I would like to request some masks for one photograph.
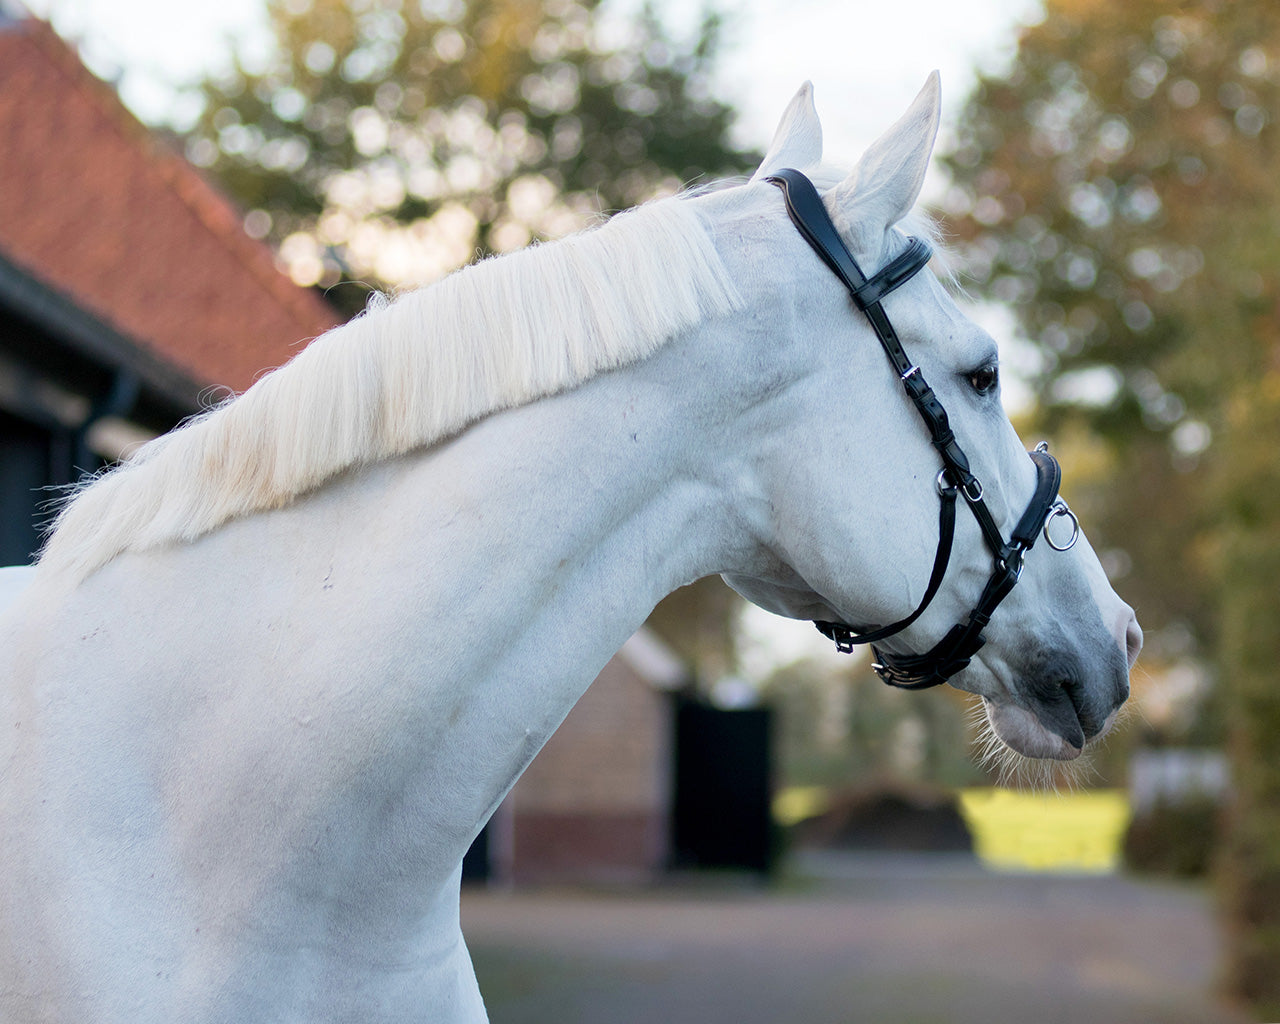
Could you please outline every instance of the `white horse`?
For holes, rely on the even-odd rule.
[[[755,602],[786,616],[857,623],[891,622],[915,605],[927,580],[937,518],[937,455],[864,319],[787,219],[779,190],[762,179],[784,165],[811,171],[845,240],[864,266],[880,267],[905,245],[897,226],[918,198],[939,117],[937,78],[843,180],[820,170],[821,133],[808,86],[791,103],[761,169],[749,184],[654,203],[580,236],[479,265],[340,326],[238,398],[161,440],[82,490],[63,512],[34,577],[0,619],[0,1019],[9,1022],[472,1022],[486,1017],[459,926],[459,861],[486,819],[600,669],[667,592],[707,574],[724,573]],[[1084,737],[1102,732],[1123,699],[1141,633],[1084,541],[1065,554],[1041,545],[1028,555],[1022,580],[985,630],[988,643],[954,683],[983,697],[1002,740],[1029,757],[1078,754],[1060,723],[1067,689]],[[933,276],[920,273],[884,301],[898,332],[949,411],[1006,535],[1035,488],[1035,470],[999,405],[994,341],[962,316]],[[977,527],[962,515],[946,585],[898,643],[923,651],[972,604],[992,564]]]
[[[35,575],[35,566],[10,566],[0,568],[0,615],[11,604],[15,603],[20,595],[29,586]]]

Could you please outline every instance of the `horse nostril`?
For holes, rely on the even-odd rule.
[[[1136,617],[1131,612],[1125,636],[1128,665],[1130,671],[1136,662],[1143,645],[1143,632],[1137,621]]]

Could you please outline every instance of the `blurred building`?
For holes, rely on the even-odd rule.
[[[38,489],[65,484],[200,409],[211,389],[243,390],[263,371],[288,360],[299,343],[333,326],[337,317],[316,292],[300,288],[276,268],[271,249],[244,233],[241,214],[169,146],[127,112],[112,88],[85,70],[74,50],[40,20],[0,15],[0,565],[27,561],[38,545],[38,509],[50,495]]]
[[[656,879],[673,861],[672,811],[675,729],[672,693],[688,681],[685,666],[650,632],[643,629],[633,636],[606,666],[508,795],[470,858],[471,875],[506,883],[595,882],[644,882]]]
[[[571,883],[640,884],[655,882],[669,871],[709,870],[768,874],[774,866],[777,847],[772,817],[772,713],[760,706],[729,709],[714,706],[694,695],[689,668],[646,627],[630,638],[603,670],[514,787],[472,849],[464,865],[464,879],[511,885]]]

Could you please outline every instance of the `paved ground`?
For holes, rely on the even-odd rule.
[[[1247,1020],[1213,998],[1218,941],[1206,894],[1182,886],[1121,879],[991,875],[967,861],[903,858],[866,860],[835,857],[802,863],[798,878],[766,890],[744,884],[670,886],[639,893],[552,891],[509,893],[468,890],[463,900],[463,923],[494,1024],[1018,1024],[1237,1024]]]

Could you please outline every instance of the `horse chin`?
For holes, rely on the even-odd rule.
[[[1082,749],[1046,727],[1032,712],[1010,703],[1000,703],[984,698],[983,702],[989,723],[998,739],[1010,749],[1027,758],[1072,761],[1081,755]]]

